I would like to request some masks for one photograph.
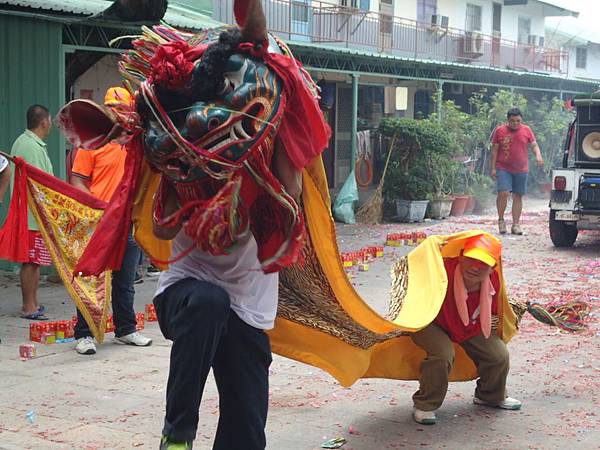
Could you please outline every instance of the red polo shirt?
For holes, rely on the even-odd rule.
[[[458,258],[451,258],[444,260],[445,268],[448,278],[448,287],[445,299],[439,313],[434,322],[445,330],[453,342],[460,343],[472,338],[481,333],[481,328],[479,312],[475,313],[479,306],[480,298],[480,291],[468,292],[467,307],[470,320],[468,325],[464,326],[460,318],[456,305],[454,297],[454,273],[458,262]],[[492,284],[496,293],[493,297],[492,302],[492,315],[497,314],[497,300],[499,289],[499,277],[496,271],[494,271],[491,278]]]

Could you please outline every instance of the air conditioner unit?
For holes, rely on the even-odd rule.
[[[483,37],[481,33],[472,31],[465,32],[465,34],[463,41],[463,54],[472,58],[482,56],[484,52],[483,51]]]
[[[433,29],[437,29],[441,28],[447,30],[449,26],[449,17],[436,14],[431,15],[431,28]]]

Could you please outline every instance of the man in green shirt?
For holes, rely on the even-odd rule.
[[[39,305],[37,297],[40,275],[40,265],[51,265],[50,255],[44,243],[37,224],[33,215],[29,209],[28,213],[29,243],[29,262],[23,263],[20,272],[22,299],[23,303],[21,317],[34,320],[48,320],[44,313],[44,307]],[[46,141],[52,126],[51,117],[48,109],[40,105],[31,105],[27,111],[27,129],[15,141],[11,150],[11,155],[21,157],[29,164],[52,175],[53,169],[47,151]],[[11,193],[13,188],[14,176],[11,180]]]

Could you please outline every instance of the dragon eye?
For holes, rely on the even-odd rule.
[[[221,125],[221,121],[218,118],[214,117],[210,119],[208,123],[208,129],[211,130],[216,128]]]

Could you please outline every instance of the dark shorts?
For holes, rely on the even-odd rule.
[[[527,191],[527,185],[528,173],[513,173],[501,169],[497,169],[496,174],[496,184],[497,192],[511,192],[520,195],[526,195]]]

